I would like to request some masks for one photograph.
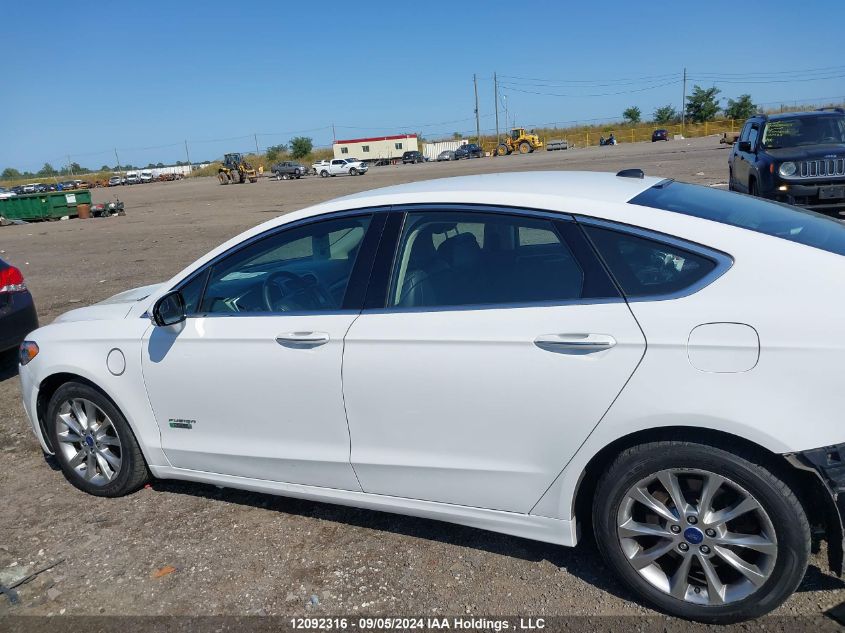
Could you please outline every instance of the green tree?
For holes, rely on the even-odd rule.
[[[662,124],[667,124],[675,121],[678,117],[678,113],[672,105],[664,105],[666,106],[659,107],[655,109],[652,116],[655,123]]]
[[[754,115],[757,111],[757,105],[753,103],[749,94],[743,94],[736,100],[728,99],[727,106],[725,109],[725,115],[729,118],[739,120],[744,120]]]
[[[111,167],[105,164],[101,166],[100,171],[102,172],[111,171]]]
[[[157,162],[155,166],[157,168],[162,168],[166,166],[161,162]]]
[[[454,132],[452,136],[454,138],[452,139],[459,140],[463,138],[463,137],[462,133],[458,132]]]
[[[691,94],[687,98],[686,109],[686,118],[693,122],[700,123],[713,120],[720,109],[717,96],[721,91],[715,86],[708,89],[704,89],[697,85],[695,85]]]
[[[312,139],[307,137],[296,137],[291,139],[289,143],[291,157],[295,159],[300,159],[311,153],[313,146]]]
[[[22,177],[22,174],[16,169],[8,167],[10,168],[5,168],[0,176],[4,179],[17,179]]]
[[[641,109],[637,106],[631,106],[623,111],[622,115],[624,120],[629,123],[634,124],[641,122]]]
[[[288,149],[287,145],[283,144],[280,144],[268,147],[266,151],[266,156],[267,160],[271,162],[275,162],[283,154],[287,153]]]
[[[58,173],[56,169],[49,163],[45,163],[41,169],[38,173],[39,176],[53,176]]]

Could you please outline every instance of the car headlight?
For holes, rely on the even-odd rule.
[[[23,341],[19,348],[19,362],[22,366],[27,364],[39,354],[39,346],[33,341]]]
[[[794,175],[797,170],[796,163],[788,161],[781,164],[779,168],[779,175],[787,177]]]

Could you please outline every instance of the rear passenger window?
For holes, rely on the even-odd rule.
[[[716,268],[716,262],[703,256],[672,245],[624,232],[586,225],[584,228],[627,297],[642,297],[666,295],[682,292],[700,281]]]
[[[598,294],[614,297],[615,291],[610,281],[596,283],[595,274],[598,264],[584,266],[551,221],[539,218],[471,212],[426,211],[408,213],[394,266],[388,305],[392,307],[426,307],[571,301]]]

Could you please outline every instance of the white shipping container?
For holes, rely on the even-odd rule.
[[[426,158],[430,160],[436,160],[439,154],[444,151],[453,151],[469,142],[464,139],[456,140],[442,141],[424,144],[423,153]]]

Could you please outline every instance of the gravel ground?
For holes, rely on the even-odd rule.
[[[94,614],[153,615],[439,614],[614,615],[654,614],[614,580],[589,541],[571,549],[430,521],[179,482],[158,482],[130,497],[108,500],[87,496],[68,485],[53,464],[45,460],[26,423],[15,366],[8,356],[0,369],[0,585],[57,560],[62,562],[19,588],[20,602],[14,605],[0,595],[0,615]],[[122,290],[165,279],[226,238],[274,216],[333,197],[380,186],[444,176],[510,170],[565,169],[610,170],[639,166],[649,174],[714,185],[725,185],[727,152],[713,138],[600,147],[482,160],[376,168],[363,177],[311,178],[222,187],[210,178],[93,191],[94,202],[106,202],[117,192],[126,203],[127,215],[121,218],[43,223],[0,228],[0,256],[23,269],[45,324],[68,309],[98,301]],[[818,616],[845,600],[845,584],[826,572],[825,552],[814,556],[803,585],[777,614]],[[774,618],[769,628],[790,628]]]

